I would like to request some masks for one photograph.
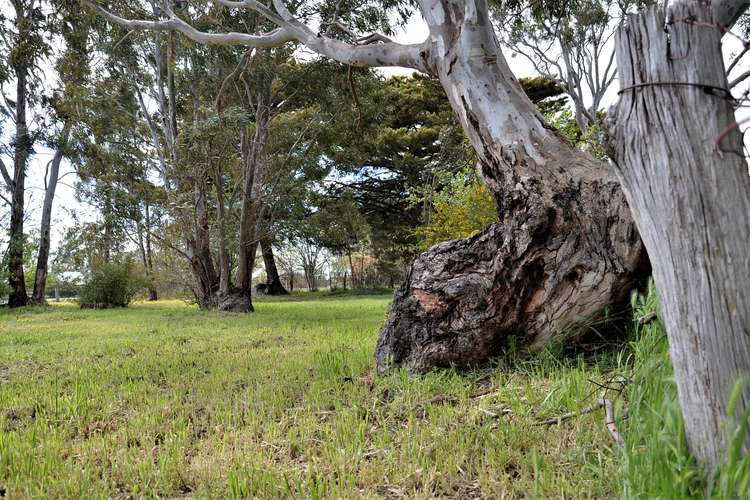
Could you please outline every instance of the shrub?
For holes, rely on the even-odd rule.
[[[81,289],[80,302],[83,306],[94,304],[104,307],[126,307],[138,291],[145,286],[145,278],[135,271],[135,266],[131,260],[127,260],[120,262],[114,262],[102,264],[96,267]]]

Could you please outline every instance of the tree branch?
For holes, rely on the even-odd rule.
[[[161,21],[137,20],[129,20],[118,16],[87,0],[83,0],[84,4],[110,21],[128,29],[133,29],[155,31],[162,31],[171,30],[180,32],[192,40],[200,43],[226,45],[244,45],[259,48],[269,48],[276,47],[290,41],[295,41],[293,34],[287,30],[281,27],[271,32],[260,35],[254,35],[233,32],[223,33],[208,33],[200,31],[181,19],[173,12],[169,12],[169,19]]]
[[[0,159],[0,171],[8,189],[11,190],[13,189],[13,181],[1,157]]]
[[[260,35],[233,32],[225,33],[208,33],[200,31],[181,19],[169,7],[164,10],[170,18],[161,21],[139,20],[129,20],[118,16],[87,0],[83,0],[84,4],[110,21],[126,28],[155,31],[174,30],[199,43],[231,45],[243,45],[256,48],[270,48],[294,41],[300,42],[319,54],[349,65],[369,67],[378,66],[400,66],[428,72],[428,68],[422,54],[425,50],[424,43],[404,45],[395,43],[380,35],[372,35],[364,39],[370,42],[365,45],[352,45],[314,33],[311,29],[292,15],[281,0],[274,0],[273,4],[278,14],[256,0],[235,1],[231,0],[214,0],[223,5],[234,8],[245,8],[256,11],[279,26],[276,30]],[[372,45],[380,40],[386,43]]]

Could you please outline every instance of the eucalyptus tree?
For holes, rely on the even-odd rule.
[[[499,20],[496,25],[503,44],[508,46],[514,53],[527,59],[539,74],[558,79],[573,103],[575,122],[582,132],[586,133],[591,126],[599,124],[603,100],[615,81],[617,71],[612,39],[616,26],[634,2],[627,0],[577,0],[565,2],[533,2],[513,0],[492,2],[492,12]]]
[[[0,92],[2,99],[0,106],[3,121],[10,122],[15,130],[12,143],[3,149],[13,157],[12,173],[0,158],[0,172],[10,199],[11,214],[9,228],[8,259],[8,271],[10,290],[8,303],[12,307],[25,306],[29,300],[24,277],[24,234],[26,174],[28,162],[34,150],[34,145],[44,132],[42,115],[35,112],[43,97],[42,62],[50,51],[50,20],[43,10],[43,0],[10,0],[10,18],[0,16]],[[6,92],[5,85],[15,86],[14,92]]]
[[[357,37],[356,30],[377,30],[387,19],[389,10],[407,7],[397,2],[301,3],[293,13],[282,0],[274,0],[272,8],[256,0],[238,2],[219,0],[225,8],[257,12],[276,28],[264,33],[205,33],[193,27],[166,3],[155,20],[130,20],[108,12],[87,1],[88,5],[127,29],[176,30],[199,42],[266,47],[296,42],[323,56],[356,66],[403,66],[430,74],[439,79],[451,106],[475,150],[482,175],[497,203],[501,221],[477,237],[442,244],[422,255],[413,265],[407,282],[397,291],[388,321],[378,343],[377,358],[380,371],[399,364],[418,372],[433,366],[468,363],[491,357],[511,334],[528,347],[538,347],[555,333],[599,315],[605,308],[626,301],[632,287],[648,274],[647,258],[616,176],[609,166],[576,149],[547,124],[514,77],[499,47],[486,0],[422,0],[416,3],[430,30],[425,42],[399,45],[380,32]],[[374,23],[368,16],[377,6],[384,15]],[[318,15],[315,29],[302,22]]]
[[[51,226],[53,206],[63,157],[71,157],[70,135],[81,115],[81,108],[85,103],[89,73],[88,68],[89,28],[91,16],[66,1],[54,4],[54,31],[58,38],[63,41],[62,50],[55,62],[55,71],[58,83],[46,107],[49,116],[53,117],[58,129],[57,133],[49,134],[48,142],[55,152],[52,160],[48,163],[45,175],[44,197],[40,225],[40,237],[39,241],[33,291],[31,299],[33,303],[44,305],[45,301],[51,240]]]

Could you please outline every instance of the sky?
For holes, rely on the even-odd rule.
[[[81,220],[91,220],[96,217],[94,210],[76,201],[74,186],[76,178],[73,167],[65,160],[61,166],[62,179],[58,185],[55,200],[52,232],[53,250],[59,245],[65,229],[71,225],[71,212],[75,211]],[[29,214],[26,225],[27,231],[38,229],[43,196],[45,166],[55,153],[42,146],[37,146],[36,153],[29,163],[27,185],[27,194]],[[398,31],[394,40],[400,43],[419,43],[427,37],[428,31],[427,25],[419,15],[412,17],[406,26]],[[505,53],[517,77],[536,76],[532,66],[523,56],[513,57],[506,49]],[[741,42],[731,37],[724,37],[725,56],[736,53],[741,49]],[[406,68],[377,68],[385,77],[413,74],[413,70]],[[616,102],[618,85],[615,81],[604,101],[605,109]],[[747,69],[749,64],[740,64],[734,73],[738,74]],[[4,246],[7,237],[4,233],[0,235],[0,245]],[[742,118],[750,113],[745,111],[737,114]],[[7,165],[12,165],[9,157],[3,157]],[[0,138],[5,141],[9,139],[6,132]],[[51,86],[56,82],[50,82]]]

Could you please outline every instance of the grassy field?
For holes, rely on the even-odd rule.
[[[685,453],[674,428],[661,440],[675,452],[644,453],[643,448],[653,435],[662,435],[664,422],[674,420],[674,392],[662,362],[644,366],[639,376],[659,370],[660,392],[642,394],[638,403],[651,422],[638,428],[624,457],[605,430],[601,412],[576,417],[558,425],[538,425],[539,420],[585,407],[602,394],[597,384],[633,378],[633,348],[610,352],[593,361],[544,353],[529,359],[507,359],[471,372],[440,371],[415,379],[401,373],[375,378],[372,355],[377,334],[385,317],[389,296],[259,300],[256,313],[245,316],[204,312],[180,302],[138,303],[126,310],[80,311],[72,305],[0,313],[0,485],[10,498],[245,497],[353,498],[516,497],[592,498],[634,496],[655,487],[654,481],[636,479],[655,467],[668,467]],[[671,485],[691,494],[702,486],[695,473]],[[645,340],[664,357],[664,343],[657,331]],[[651,404],[673,404],[664,418],[651,410]],[[684,476],[693,469],[688,459],[678,473]]]

